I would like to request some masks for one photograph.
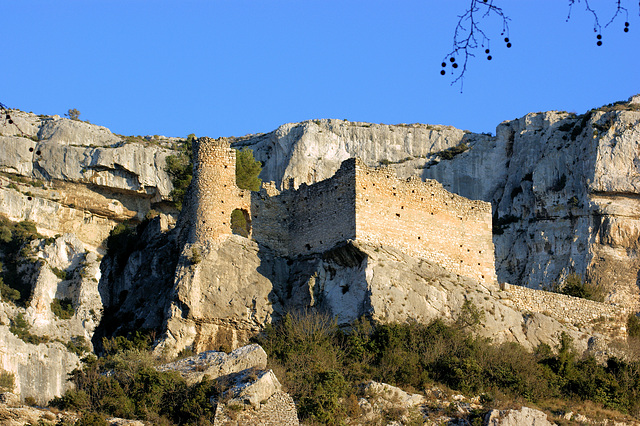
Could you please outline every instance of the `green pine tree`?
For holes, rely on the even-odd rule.
[[[236,183],[239,188],[254,191],[259,191],[261,186],[262,181],[258,176],[262,170],[261,163],[254,158],[252,149],[243,149],[241,150],[236,150]]]

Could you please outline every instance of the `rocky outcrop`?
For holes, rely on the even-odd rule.
[[[468,133],[446,126],[410,125],[391,126],[328,120],[318,120],[282,126],[272,133],[246,137],[235,141],[235,146],[254,149],[256,157],[265,163],[261,178],[282,187],[289,176],[295,178],[296,185],[315,182],[330,177],[345,158],[357,156],[369,165],[387,164],[395,168],[400,177],[416,176],[439,180],[448,190],[469,198],[493,203],[497,275],[500,281],[535,288],[544,288],[563,281],[569,273],[575,272],[604,289],[609,302],[640,310],[638,277],[640,262],[636,254],[640,233],[638,200],[640,185],[640,173],[637,169],[640,125],[640,102],[637,95],[628,101],[590,111],[583,115],[554,111],[528,114],[522,118],[501,123],[496,130],[496,136]],[[455,155],[434,155],[461,143],[470,149]]]
[[[127,220],[142,220],[150,208],[174,214],[175,210],[167,202],[173,187],[165,165],[167,156],[176,153],[170,147],[177,142],[175,138],[152,143],[140,138],[127,138],[112,134],[108,129],[76,120],[43,116],[11,110],[0,121],[0,212],[15,221],[28,219],[36,222],[41,233],[50,236],[72,231],[93,251],[97,251],[110,231],[117,223]]]
[[[551,426],[556,424],[548,421],[546,414],[540,411],[526,407],[523,407],[519,410],[493,410],[488,413],[485,418],[485,424],[488,426],[523,426],[527,425],[534,426]]]
[[[176,371],[185,379],[188,384],[200,382],[205,375],[212,379],[236,373],[253,368],[264,370],[267,364],[267,355],[260,345],[252,344],[237,349],[228,354],[224,352],[210,351],[203,352],[193,356],[187,357],[171,363],[165,364],[157,368],[160,371]]]
[[[98,291],[99,265],[95,254],[86,251],[81,241],[72,235],[66,234],[52,241],[36,240],[31,243],[31,256],[24,259],[19,273],[29,277],[32,284],[31,294],[26,307],[19,307],[7,302],[0,303],[0,368],[15,375],[15,390],[23,399],[30,397],[40,404],[45,404],[55,396],[62,394],[70,385],[66,375],[79,365],[79,360],[83,353],[91,351],[91,339],[102,315],[103,305]]]
[[[208,351],[157,367],[158,371],[176,371],[190,384],[198,383],[206,376],[207,380],[217,380],[219,392],[211,397],[211,403],[216,406],[214,421],[214,425],[242,425],[253,424],[294,426],[299,424],[295,405],[292,398],[285,392],[272,370],[266,370],[267,356],[261,346],[252,344],[237,349],[230,353]]]
[[[234,235],[202,252],[202,260],[194,264],[188,257],[188,249],[176,273],[176,293],[167,314],[166,332],[156,350],[172,355],[188,347],[197,351],[241,346],[264,325],[280,317],[284,312],[314,309],[327,313],[345,325],[363,316],[382,322],[397,322],[416,321],[426,323],[439,318],[455,322],[470,309],[477,310],[482,320],[477,332],[498,342],[515,341],[532,350],[542,342],[556,347],[560,333],[566,332],[573,338],[577,349],[581,351],[596,349],[590,342],[599,341],[598,354],[603,357],[602,348],[615,337],[623,335],[626,316],[618,310],[607,311],[607,305],[603,305],[602,312],[596,316],[582,318],[574,323],[566,315],[567,310],[552,297],[573,298],[551,294],[549,300],[531,301],[523,311],[518,294],[454,274],[430,262],[412,257],[390,247],[351,242],[322,254],[285,259],[277,256],[248,239]],[[562,301],[568,306],[577,302]]]
[[[477,136],[450,126],[415,124],[390,125],[358,122],[350,122],[345,120],[323,119],[283,125],[271,133],[234,139],[233,146],[240,149],[246,148],[254,150],[254,156],[264,164],[260,177],[265,181],[274,181],[280,190],[288,177],[294,177],[296,186],[302,183],[310,184],[332,177],[339,168],[342,162],[349,158],[358,157],[370,166],[376,166],[380,164],[397,163],[424,164],[424,159],[432,154],[463,143],[468,143]]]

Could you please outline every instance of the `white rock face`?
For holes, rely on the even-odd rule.
[[[49,245],[37,240],[31,243],[34,252],[33,263],[28,263],[19,270],[33,282],[32,294],[27,307],[22,309],[8,302],[0,302],[0,369],[14,373],[16,380],[16,392],[21,398],[32,397],[40,404],[45,404],[55,396],[61,395],[70,385],[66,375],[79,365],[79,356],[69,351],[65,344],[81,345],[91,350],[91,338],[102,316],[102,303],[98,288],[98,280],[100,276],[99,263],[93,253],[87,253],[81,241],[70,233],[58,238]],[[29,334],[37,336],[47,336],[49,342],[37,344],[27,343],[11,332],[8,326],[21,314],[27,324]],[[56,299],[61,300],[68,299],[75,310],[70,319],[61,319],[53,313],[51,304]],[[52,272],[53,268],[66,272],[66,279],[61,279]]]
[[[249,371],[245,372],[236,382],[234,386],[226,392],[224,396],[230,398],[226,405],[247,405],[255,408],[259,408],[262,401],[268,400],[273,394],[282,390],[282,386],[271,369],[266,371],[257,371],[253,372]]]
[[[526,407],[523,407],[519,410],[493,410],[486,415],[485,421],[487,426],[551,426],[556,424],[548,421],[546,414],[541,411]]]
[[[253,368],[265,370],[267,362],[267,355],[260,345],[254,344],[250,344],[239,348],[228,354],[222,352],[208,351],[170,363],[158,367],[158,371],[177,371],[180,375],[186,379],[189,384],[197,383],[206,375],[213,379]]]
[[[450,127],[421,125],[395,126],[345,122],[340,120],[318,120],[282,126],[272,133],[238,139],[233,145],[254,149],[256,158],[265,163],[261,178],[282,187],[288,176],[294,177],[295,184],[316,182],[331,176],[342,160],[355,155],[371,166],[390,162],[400,176],[416,176],[438,180],[449,190],[471,199],[480,199],[493,203],[497,232],[494,236],[497,275],[500,281],[536,288],[543,288],[562,281],[569,273],[576,272],[605,290],[608,301],[640,310],[640,292],[637,279],[640,270],[640,259],[637,255],[640,225],[640,191],[640,112],[638,107],[640,95],[636,95],[625,105],[617,105],[618,110],[595,110],[581,116],[555,111],[528,114],[522,118],[502,123],[496,128],[496,136],[471,134]],[[465,143],[470,149],[448,161],[432,154]]]
[[[466,140],[464,131],[448,126],[415,124],[403,125],[388,125],[323,119],[283,125],[269,134],[243,138],[234,143],[234,147],[253,149],[255,158],[263,162],[263,170],[260,176],[264,181],[274,181],[280,189],[288,176],[294,177],[296,187],[303,183],[309,184],[332,177],[346,158],[359,157],[369,165],[378,165],[382,162],[403,162],[408,159],[423,158],[431,154],[459,144]]]
[[[119,142],[120,138],[112,134],[107,128],[86,123],[82,121],[58,118],[47,118],[41,121],[42,124],[38,132],[38,140],[45,140],[58,144],[63,144],[91,146],[101,146],[110,145]]]

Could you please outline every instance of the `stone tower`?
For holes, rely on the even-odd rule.
[[[203,137],[198,139],[194,147],[194,173],[193,177],[196,199],[195,241],[201,244],[217,240],[232,233],[231,226],[231,215],[234,209],[243,210],[250,218],[251,201],[250,191],[239,189],[236,184],[236,153],[225,139],[214,139]]]

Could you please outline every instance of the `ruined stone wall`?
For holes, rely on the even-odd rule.
[[[332,178],[310,185],[303,184],[297,190],[289,189],[279,192],[272,183],[264,184],[261,192],[254,195],[252,203],[253,219],[253,235],[256,241],[280,252],[285,255],[301,255],[326,251],[342,241],[355,238],[355,165],[354,161],[347,161]]]
[[[570,296],[508,284],[500,284],[511,297],[516,309],[522,312],[535,312],[545,314],[561,322],[572,324],[577,327],[582,328],[589,326],[595,327],[600,331],[614,337],[626,337],[626,323],[629,312],[622,307]]]
[[[391,168],[371,169],[358,160],[356,168],[356,236],[358,240],[393,246],[410,254],[433,261],[455,273],[489,283],[496,282],[491,225],[492,219],[490,203],[470,200],[447,191],[438,182],[431,180],[423,182],[418,178],[398,179]]]
[[[490,283],[495,282],[494,255],[491,226],[491,207],[489,203],[470,200],[448,192],[436,181],[423,182],[418,178],[398,179],[391,168],[372,169],[353,157],[345,161],[333,177],[309,186],[304,184],[297,189],[289,189],[279,192],[273,184],[267,183],[258,194],[239,190],[235,183],[235,151],[225,142],[202,137],[194,150],[194,179],[196,210],[195,231],[196,241],[203,243],[232,233],[230,225],[230,214],[235,208],[245,209],[251,218],[252,237],[259,243],[285,255],[294,256],[326,251],[341,242],[351,239],[392,246],[413,255],[433,261],[455,273]]]
[[[291,218],[289,229],[291,236],[290,253],[303,254],[314,252],[322,252],[330,249],[338,243],[351,239],[355,239],[355,226],[356,222],[355,211],[355,161],[351,159],[345,161],[333,177],[309,186],[303,184],[295,191],[288,191],[291,197],[289,202]]]
[[[287,195],[282,195],[273,182],[263,182],[260,192],[255,192],[251,194],[252,198],[252,237],[260,244],[268,247],[283,255],[288,255],[291,237],[289,230],[289,215],[290,207]]]
[[[242,190],[236,186],[235,177],[235,171],[236,159],[235,150],[231,149],[226,141],[202,137],[194,146],[194,172],[193,176],[196,206],[195,213],[195,240],[200,243],[204,243],[232,233],[230,224],[231,212],[237,208],[246,210],[250,215],[251,211],[250,191]]]

